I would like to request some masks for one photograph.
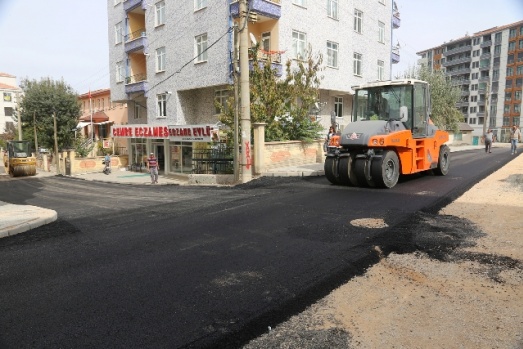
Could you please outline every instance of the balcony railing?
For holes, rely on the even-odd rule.
[[[148,87],[147,78],[146,74],[140,73],[142,74],[136,74],[132,76],[129,76],[125,78],[125,92],[128,94],[140,92],[146,93],[148,91]]]
[[[283,67],[281,63],[282,59],[281,60],[281,55],[284,51],[270,51],[260,50],[257,52],[257,56],[259,67],[262,68],[265,66],[266,62],[270,61],[272,70],[275,71],[275,75],[279,77],[283,75]],[[253,64],[252,57],[250,55],[249,70],[253,70]],[[252,55],[252,51],[248,54]]]
[[[458,58],[450,60],[447,59],[442,65],[445,67],[451,66],[464,63],[471,62],[472,59],[469,55],[468,57]]]
[[[253,12],[263,16],[275,19],[279,19],[281,16],[281,0],[249,0],[249,9]],[[230,0],[230,11],[233,17],[238,17],[239,9],[239,0]]]
[[[396,11],[393,13],[392,22],[393,28],[395,29],[399,28],[401,24],[400,13]]]
[[[471,45],[463,45],[465,46],[460,46],[443,52],[443,56],[446,57],[450,55],[458,53],[463,52],[471,51],[472,47]]]
[[[486,41],[485,41],[480,44],[480,46],[481,48],[488,47],[492,46],[492,41],[490,40]]]
[[[391,59],[393,64],[399,63],[400,61],[400,56],[399,54],[395,52],[391,52]]]
[[[128,53],[137,51],[144,50],[148,43],[146,34],[145,29],[141,29],[139,30],[134,32],[130,34],[126,37],[125,48],[125,52]]]
[[[124,10],[127,12],[129,12],[140,6],[143,9],[141,10],[146,10],[147,6],[147,2],[143,0],[126,0],[124,3]]]

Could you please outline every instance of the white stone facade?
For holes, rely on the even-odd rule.
[[[229,14],[229,1],[208,1],[206,7],[195,12],[193,1],[164,0],[165,23],[155,27],[155,12],[158,1],[138,1],[139,6],[131,11],[125,11],[126,6],[137,0],[120,1],[108,0],[109,57],[111,77],[111,95],[114,101],[134,100],[146,108],[147,123],[155,125],[195,124],[217,122],[214,112],[214,91],[227,88],[230,83],[230,55],[233,37],[229,30],[233,20]],[[330,114],[334,109],[334,97],[343,98],[343,117],[336,119],[340,126],[345,125],[350,121],[352,101],[351,86],[378,79],[378,59],[384,62],[383,76],[385,80],[390,78],[391,64],[391,30],[392,0],[359,0],[337,1],[338,19],[327,16],[325,1],[308,0],[306,7],[295,5],[293,0],[281,0],[281,16],[277,21],[277,30],[271,32],[271,41],[277,43],[277,50],[282,51],[282,64],[291,57],[293,41],[292,35],[293,29],[307,34],[307,43],[311,45],[313,52],[322,52],[326,64],[327,40],[338,44],[338,68],[325,67],[322,74],[320,101],[324,104],[320,114],[322,124],[327,127],[330,123]],[[145,93],[126,94],[125,89],[126,81],[116,82],[116,64],[121,61],[126,66],[129,58],[132,65],[145,58],[146,79],[147,87]],[[136,17],[144,22],[147,43],[143,50],[128,55],[125,51],[125,39],[116,45],[115,29],[116,23],[132,23]],[[222,38],[207,51],[208,58],[206,62],[198,63],[191,61],[195,56],[195,36],[207,33],[208,46]],[[157,95],[167,93],[166,117],[157,118]],[[156,50],[165,46],[165,71],[156,72]],[[362,55],[362,70],[360,75],[355,75],[353,69],[353,56],[355,52]],[[354,31],[354,9],[363,12],[361,34]],[[384,24],[383,42],[378,41],[378,21]],[[129,121],[133,122],[133,108],[129,108]],[[262,25],[263,21],[249,25]],[[124,34],[128,34],[130,30],[124,29]],[[129,67],[124,74],[129,75]],[[138,121],[143,124],[143,117]]]

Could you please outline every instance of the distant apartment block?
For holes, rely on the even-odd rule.
[[[515,125],[521,128],[522,91],[523,83],[523,21],[488,29],[447,42],[439,46],[419,52],[420,58],[418,63],[432,70],[443,70],[461,88],[462,98],[457,106],[463,114],[465,121],[474,129],[473,133],[476,143],[482,134],[484,128],[491,129],[500,141],[508,141],[510,126]]]
[[[10,130],[14,130],[17,122],[16,112],[18,100],[22,91],[16,84],[16,76],[0,72],[0,94],[1,98],[0,103],[0,134],[3,134]]]
[[[210,1],[206,0],[180,1],[108,0],[109,57],[111,70],[111,96],[114,101],[128,104],[129,125],[128,129],[117,129],[118,137],[127,137],[130,162],[137,162],[151,152],[165,159],[165,172],[191,173],[190,158],[196,143],[210,141],[206,137],[197,140],[169,135],[162,131],[174,126],[211,125],[217,124],[219,111],[214,101],[224,101],[228,98],[233,80],[233,68],[235,33],[231,28],[238,23],[239,1]],[[279,76],[285,77],[285,63],[289,60],[295,65],[298,60],[305,58],[310,47],[313,53],[322,53],[324,67],[317,113],[317,119],[327,128],[332,116],[341,129],[350,121],[353,93],[351,86],[370,81],[390,79],[391,64],[399,62],[399,53],[391,46],[393,29],[400,27],[400,18],[393,0],[323,0],[250,0],[248,31],[252,40],[260,45],[259,58],[266,61],[270,56],[273,67]],[[150,133],[141,132],[148,127]]]

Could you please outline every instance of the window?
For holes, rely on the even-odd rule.
[[[513,74],[513,69],[512,67],[508,67],[506,73],[507,76],[512,76]]]
[[[503,117],[503,126],[510,126],[509,117]]]
[[[204,62],[208,60],[207,51],[207,34],[201,34],[203,35],[196,36],[195,39],[195,53],[197,57],[196,59],[196,63]]]
[[[135,102],[134,105],[134,119],[139,119],[140,117],[140,106],[139,104]]]
[[[157,116],[158,118],[162,118],[167,116],[166,109],[167,98],[167,94],[160,94],[158,95],[157,96]]]
[[[338,19],[338,0],[327,0],[327,13],[328,17],[330,17],[334,19]]]
[[[380,43],[384,43],[385,41],[385,23],[381,22],[378,22],[378,42]]]
[[[120,22],[115,25],[115,44],[119,44],[123,42],[124,33],[123,30],[123,26],[122,22]]]
[[[512,84],[512,80],[506,80],[506,84],[505,87],[508,88],[512,88],[513,82]]]
[[[155,26],[157,26],[165,24],[165,1],[161,1],[155,4]]]
[[[495,55],[499,55],[501,52],[501,45],[496,45],[494,48],[494,53]]]
[[[506,92],[505,95],[505,101],[511,101],[511,97],[512,93],[510,92]]]
[[[215,100],[216,104],[221,105],[224,109],[225,113],[228,109],[227,100],[229,96],[229,91],[227,90],[219,90],[215,91]],[[215,114],[220,114],[221,112],[220,107],[216,105],[215,110]]]
[[[293,0],[292,3],[296,5],[303,6],[301,7],[306,7],[307,3],[306,5],[306,0]]]
[[[338,68],[338,44],[333,42],[328,41],[327,44],[327,66],[335,68]]]
[[[354,12],[354,31],[361,34],[362,32],[362,22],[363,12],[359,10],[355,9]]]
[[[510,111],[510,106],[511,105],[507,104],[505,105],[504,106],[504,113],[509,113]]]
[[[499,69],[494,69],[493,72],[493,79],[499,78]]]
[[[156,72],[160,72],[165,71],[165,61],[166,51],[165,47],[161,47],[156,50]]]
[[[292,35],[293,42],[292,46],[293,52],[293,57],[300,60],[305,59],[306,55],[306,46],[307,40],[306,33],[301,32],[293,30]]]
[[[13,116],[14,112],[13,114],[14,109],[11,107],[4,107],[4,114],[5,116],[9,116],[9,117]]]
[[[343,115],[343,98],[341,97],[334,97],[334,110],[337,118],[338,117],[342,117]]]
[[[523,75],[523,65],[521,65],[517,67],[517,71],[516,75]]]
[[[514,112],[516,113],[520,113],[521,109],[521,106],[519,104],[515,104],[514,107]],[[514,120],[514,124],[518,125],[519,127],[519,118],[516,118],[515,116]],[[518,119],[517,123],[516,124],[516,119]]]
[[[473,114],[471,113],[476,113],[477,107],[475,106],[469,108],[469,113]]]
[[[522,49],[523,49],[523,40],[519,40],[519,48]]]
[[[207,0],[195,0],[194,3],[194,7],[195,11],[199,10],[203,8],[207,7]]]
[[[266,51],[270,51],[270,47],[271,47],[270,43],[271,33],[269,32],[264,32],[263,34],[262,32],[261,43],[261,49],[265,50]]]
[[[383,81],[381,80],[385,80],[384,71],[384,61],[380,60],[377,61],[378,73],[378,80]]]
[[[508,51],[512,51],[515,50],[515,46],[516,42],[514,40],[513,42],[509,42],[508,49]]]
[[[509,38],[514,38],[516,36],[516,32],[517,33],[515,28],[511,29],[510,28],[509,34]]]
[[[362,70],[362,55],[358,53],[354,53],[353,56],[354,61],[353,64],[353,71],[354,75],[362,76],[361,68]]]
[[[116,82],[122,82],[124,79],[125,74],[124,73],[124,69],[123,62],[121,61],[116,63]]]
[[[502,38],[502,33],[500,32],[498,33],[496,33],[495,36],[495,41],[496,43],[501,42]]]

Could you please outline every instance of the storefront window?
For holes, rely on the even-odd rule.
[[[170,154],[171,158],[170,167],[170,172],[175,173],[192,173],[192,142],[170,142]]]
[[[146,143],[145,139],[141,138],[133,138],[131,139],[132,159],[132,163],[136,163],[138,164],[144,162],[144,160],[147,156],[146,149]]]

